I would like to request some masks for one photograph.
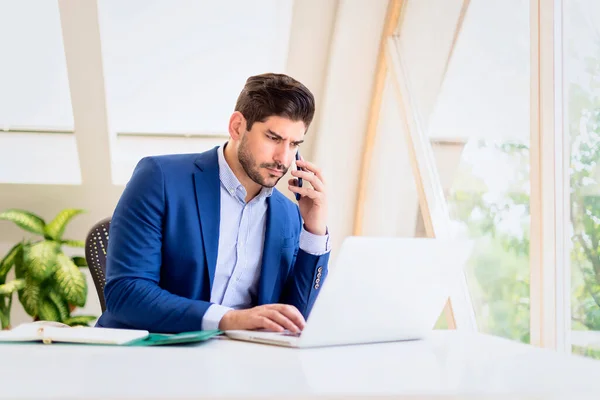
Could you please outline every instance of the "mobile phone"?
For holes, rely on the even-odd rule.
[[[302,179],[303,178],[297,177],[298,187],[302,187],[303,182]],[[300,155],[298,150],[295,157],[296,161],[300,160]],[[302,196],[298,193],[295,193],[296,200],[299,201],[301,197]],[[295,165],[297,166],[297,170],[302,171],[302,170],[299,166]]]

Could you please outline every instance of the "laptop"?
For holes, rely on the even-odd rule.
[[[452,290],[459,284],[464,267],[471,252],[471,242],[465,241],[419,238],[349,236],[342,243],[335,265],[330,266],[328,275],[315,302],[302,333],[234,330],[224,332],[231,339],[298,348],[424,339],[432,330],[439,317]]]

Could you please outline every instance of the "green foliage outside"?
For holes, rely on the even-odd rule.
[[[452,218],[463,223],[469,237],[476,239],[476,252],[468,267],[469,286],[472,290],[480,330],[524,342],[529,342],[529,233],[530,221],[529,198],[529,143],[506,143],[482,141],[477,143],[475,151],[495,151],[505,157],[506,163],[496,168],[515,167],[516,174],[503,198],[489,198],[487,184],[464,165],[460,166],[455,186],[470,189],[453,191],[448,198]],[[589,59],[588,64],[589,81],[571,85],[564,93],[568,93],[568,127],[571,137],[570,186],[571,193],[570,210],[572,225],[568,228],[572,243],[571,261],[572,281],[572,330],[600,330],[600,168],[600,59]],[[600,358],[600,351],[574,347],[574,352]],[[520,230],[500,229],[508,220],[512,226],[521,226]]]
[[[517,170],[523,171],[522,176],[515,177],[509,190],[503,198],[489,198],[487,185],[463,164],[457,178],[457,187],[470,187],[469,191],[455,191],[451,193],[449,200],[450,213],[454,220],[463,222],[466,226],[468,236],[476,240],[474,253],[467,267],[467,277],[475,309],[478,325],[481,331],[529,343],[529,197],[524,189],[528,186],[529,168],[528,148],[524,146],[483,142],[478,142],[475,151],[490,150],[507,153],[513,166],[518,163]],[[507,220],[520,227],[520,235],[500,228]]]

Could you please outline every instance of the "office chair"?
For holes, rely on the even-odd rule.
[[[88,234],[86,239],[85,256],[100,301],[102,313],[107,309],[103,292],[106,280],[106,258],[109,236],[109,229],[111,217],[102,220],[95,224]]]

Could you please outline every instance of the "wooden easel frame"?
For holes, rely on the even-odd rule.
[[[369,167],[371,162],[381,107],[383,91],[387,77],[390,77],[398,102],[400,115],[403,122],[406,142],[427,237],[450,237],[450,219],[446,200],[438,173],[430,140],[421,127],[421,120],[412,97],[406,72],[398,53],[398,39],[394,34],[402,14],[403,0],[390,0],[380,46],[364,149],[354,225],[354,235],[361,235]],[[449,298],[444,310],[444,314],[449,329],[477,330],[476,321],[465,275],[460,278],[460,285]],[[465,14],[463,9],[459,23],[461,24]]]

